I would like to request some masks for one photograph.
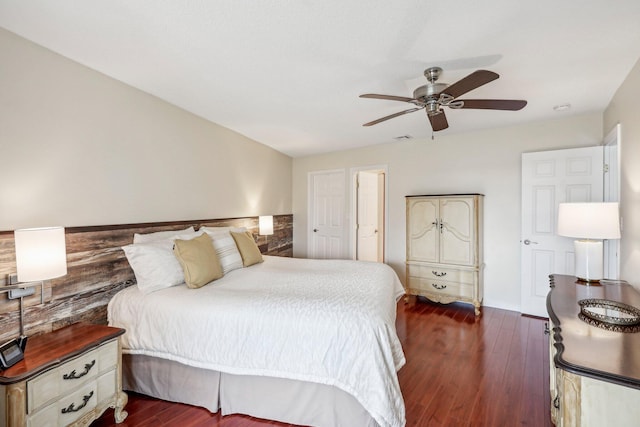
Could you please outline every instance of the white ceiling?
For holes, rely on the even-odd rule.
[[[378,0],[198,0],[0,0],[0,26],[87,66],[294,157],[388,142],[401,135],[430,139],[432,131],[423,110],[364,128],[363,123],[412,107],[401,102],[357,98],[362,92],[410,96],[415,88],[427,82],[421,74],[429,65],[445,68],[440,82],[453,83],[479,68],[497,72],[501,78],[467,94],[465,98],[526,99],[529,104],[521,111],[446,110],[450,128],[435,135],[510,125],[603,110],[640,56],[640,0],[545,0],[529,1],[497,0],[404,0],[400,1]],[[570,111],[554,112],[554,105],[571,103]]]

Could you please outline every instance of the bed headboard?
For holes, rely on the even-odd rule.
[[[258,217],[252,217],[166,222],[80,227],[69,227],[65,229],[68,274],[62,277],[44,282],[44,305],[40,300],[40,289],[36,288],[36,294],[24,299],[24,326],[26,335],[33,335],[57,329],[68,324],[81,321],[106,324],[106,305],[116,292],[135,283],[135,277],[121,247],[132,243],[134,233],[145,233],[186,228],[192,225],[197,229],[201,226],[226,226],[245,227],[253,234],[263,254],[292,257],[293,215],[277,215],[273,217],[274,234],[269,236],[258,236]],[[6,293],[0,293],[0,344],[19,335],[19,300],[8,300]],[[0,231],[0,284],[5,284],[8,275],[16,273],[13,231]]]

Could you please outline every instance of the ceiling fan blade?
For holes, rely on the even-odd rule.
[[[428,115],[429,120],[433,131],[439,131],[448,128],[448,122],[445,115],[444,111],[440,111],[438,114],[432,115]]]
[[[421,108],[412,108],[407,110],[406,110],[386,116],[370,122],[363,124],[363,126],[371,126],[390,119],[406,114],[420,110]]]
[[[408,102],[412,102],[417,101],[413,98],[404,97],[398,96],[389,95],[373,94],[364,94],[359,96],[361,98],[368,98],[377,99],[390,100]]]
[[[466,109],[482,109],[505,110],[515,111],[519,110],[523,108],[527,105],[527,101],[523,100],[501,100],[497,99],[493,100],[476,99],[472,100],[456,100],[464,102],[461,108]]]
[[[499,78],[499,74],[485,70],[478,70],[447,87],[441,92],[456,98],[466,93],[492,81]]]

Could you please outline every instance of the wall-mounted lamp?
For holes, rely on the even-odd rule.
[[[20,315],[20,335],[19,342],[23,352],[27,338],[24,333],[24,320],[23,297],[35,294],[35,286],[40,286],[42,304],[44,299],[43,281],[62,276],[67,273],[65,231],[63,227],[45,227],[38,228],[14,230],[14,234],[17,274],[17,281],[12,280],[12,276],[9,276],[9,285],[0,287],[0,292],[8,292],[8,299],[19,299]]]
[[[558,215],[558,235],[577,238],[574,242],[575,254],[575,274],[579,280],[586,282],[597,282],[603,278],[603,239],[620,239],[619,203],[560,203]]]
[[[273,235],[274,233],[273,222],[273,216],[269,215],[270,216],[259,216],[259,235]]]

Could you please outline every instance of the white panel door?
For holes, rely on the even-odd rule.
[[[558,204],[564,202],[601,202],[603,198],[603,146],[581,148],[522,154],[522,205],[521,246],[521,309],[523,313],[547,318],[546,297],[549,290],[548,275],[553,274],[575,274],[573,239],[559,236],[556,231]]]
[[[379,223],[378,216],[378,209],[379,205],[378,198],[379,194],[378,187],[378,173],[366,172],[359,172],[357,178],[357,227],[356,225],[357,238],[356,259],[366,261],[378,262],[378,227]]]
[[[337,171],[330,171],[314,172],[310,174],[309,183],[310,189],[309,193],[310,201],[309,211],[310,217],[309,248],[308,252],[310,258],[345,258],[345,173],[342,169]]]

